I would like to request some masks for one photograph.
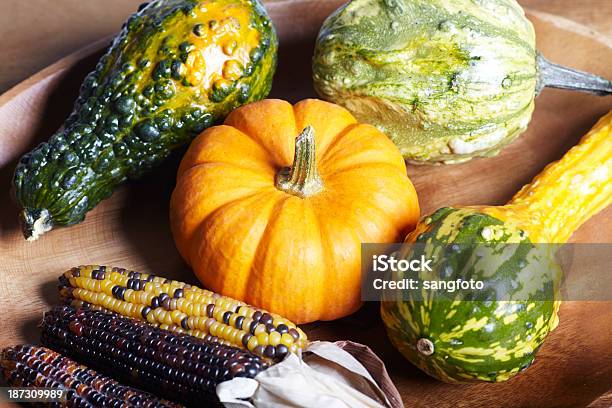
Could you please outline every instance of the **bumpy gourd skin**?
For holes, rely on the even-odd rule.
[[[25,237],[33,240],[56,225],[71,225],[83,220],[87,211],[112,194],[115,187],[129,178],[137,178],[164,159],[175,148],[185,144],[204,129],[221,120],[235,107],[263,98],[269,93],[276,64],[277,37],[270,20],[259,0],[159,0],[143,6],[139,12],[131,16],[109,49],[83,83],[73,111],[61,130],[21,159],[15,172],[14,181],[17,200],[22,209],[20,216]]]
[[[391,341],[399,351],[413,363],[432,376],[448,382],[463,382],[477,380],[493,382],[504,381],[531,365],[538,350],[548,333],[557,326],[559,302],[556,296],[562,273],[553,256],[553,247],[545,245],[533,245],[525,231],[510,226],[498,219],[473,208],[442,208],[423,221],[405,241],[425,244],[413,247],[414,253],[402,255],[417,258],[423,253],[427,259],[441,258],[443,262],[433,262],[433,272],[419,272],[419,278],[423,280],[482,280],[487,285],[484,291],[474,291],[475,301],[468,301],[467,291],[461,291],[462,301],[453,301],[453,296],[443,299],[435,291],[422,291],[423,299],[415,299],[413,291],[384,294],[380,309]],[[433,355],[424,355],[416,346],[421,338],[431,340],[434,350]]]
[[[493,155],[527,128],[533,111],[537,79],[535,36],[533,28],[520,7],[514,0],[473,1],[469,0],[354,0],[330,16],[320,29],[313,61],[313,74],[315,89],[322,98],[344,105],[361,121],[373,124],[386,133],[397,145],[406,159],[417,162],[450,163],[466,161],[473,157]]]

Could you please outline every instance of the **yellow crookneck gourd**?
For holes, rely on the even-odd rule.
[[[559,161],[549,165],[529,184],[523,187],[510,201],[507,205],[498,207],[486,207],[482,209],[484,213],[501,220],[508,224],[527,232],[532,242],[551,243],[565,243],[578,228],[592,216],[612,203],[612,142],[610,135],[612,124],[612,111],[600,120],[586,136]]]
[[[482,281],[487,284],[483,297],[445,298],[437,292],[423,294],[407,293],[383,293],[382,316],[393,344],[413,363],[434,377],[449,382],[461,382],[478,380],[495,382],[504,381],[530,366],[538,349],[550,331],[557,327],[560,302],[558,292],[562,272],[554,256],[560,245],[567,242],[574,231],[596,213],[612,203],[612,111],[600,120],[588,134],[559,161],[549,165],[529,184],[525,186],[504,206],[478,206],[443,208],[423,218],[414,231],[407,236],[405,243],[422,243],[423,247],[414,244],[399,255],[414,257],[416,252],[443,254],[433,261],[433,272],[418,275],[420,279],[436,278]]]

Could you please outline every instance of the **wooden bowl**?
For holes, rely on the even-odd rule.
[[[121,266],[195,283],[195,278],[175,250],[168,224],[168,203],[179,158],[177,154],[144,179],[124,185],[111,197],[88,214],[86,221],[74,227],[54,230],[32,244],[23,240],[17,220],[17,210],[10,191],[13,171],[19,157],[52,134],[68,115],[82,79],[93,68],[102,49],[108,45],[108,38],[63,59],[18,85],[0,97],[0,263],[2,270],[0,277],[0,346],[39,341],[38,324],[44,311],[57,302],[56,278],[65,270],[75,265],[93,263]],[[609,406],[612,380],[612,302],[567,302],[561,308],[561,325],[551,334],[539,353],[533,367],[508,382],[497,384],[449,385],[434,380],[411,365],[389,343],[378,314],[378,303],[368,303],[355,315],[335,322],[315,323],[304,327],[310,338],[330,340],[348,339],[369,345],[383,359],[407,406],[459,407],[584,406],[599,398],[594,405]],[[424,213],[452,204],[502,204],[548,163],[561,157],[612,105],[610,99],[556,90],[545,90],[538,98],[533,121],[525,134],[496,157],[476,160],[460,165],[408,167],[408,172],[418,191]],[[278,69],[271,96],[295,101],[314,96],[310,72],[314,39],[321,23],[342,1],[287,0],[270,2],[267,6],[279,32],[281,44]],[[528,13],[537,30],[539,49],[552,61],[612,78],[612,48],[582,27],[554,16],[538,13]],[[573,236],[574,242],[612,242],[612,211],[608,209],[595,217]]]

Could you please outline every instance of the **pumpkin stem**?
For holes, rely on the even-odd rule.
[[[295,140],[295,151],[293,163],[292,167],[284,168],[277,174],[276,181],[276,187],[280,190],[299,197],[304,198],[311,196],[319,192],[323,189],[323,184],[321,178],[318,173],[316,164],[314,130],[311,126],[307,126]]]
[[[537,57],[537,62],[539,74],[536,92],[538,93],[545,87],[574,90],[584,92],[591,93],[602,96],[612,94],[612,81],[596,75],[581,71],[576,70],[552,63],[546,59],[538,52]]]

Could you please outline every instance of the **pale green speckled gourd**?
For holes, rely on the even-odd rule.
[[[420,162],[462,162],[477,156],[492,156],[525,130],[531,118],[536,94],[544,86],[584,90],[596,93],[610,93],[612,89],[610,81],[549,63],[537,53],[534,28],[515,0],[354,0],[339,9],[326,20],[319,33],[313,61],[313,75],[316,90],[321,97],[347,107],[359,120],[373,124],[389,135],[408,160]]]

